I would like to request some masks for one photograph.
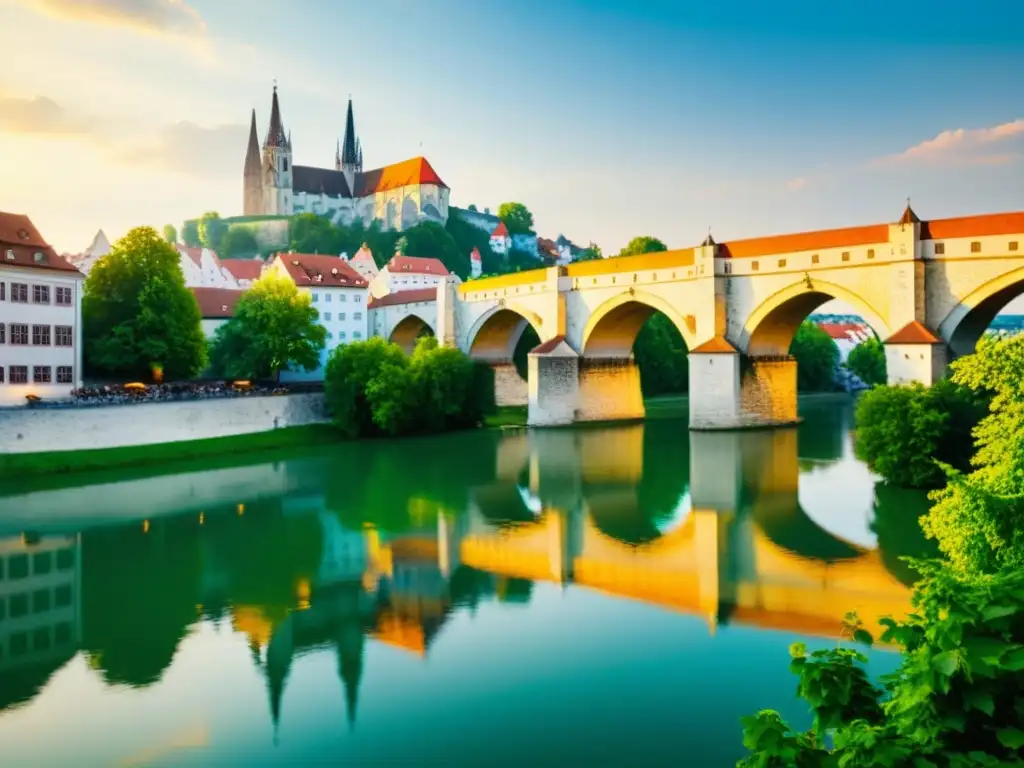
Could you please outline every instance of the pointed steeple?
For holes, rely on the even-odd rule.
[[[357,142],[354,125],[354,118],[351,97],[348,102],[347,110],[345,131],[342,148],[342,165],[355,167],[358,161]]]
[[[906,207],[900,219],[897,223],[902,226],[910,224],[920,223],[920,219],[912,209],[910,203],[910,199],[908,196]]]
[[[265,140],[264,147],[286,147],[289,142],[285,133],[281,116],[276,82],[273,89],[271,113],[270,122],[267,135]]]
[[[252,109],[250,131],[245,161],[244,172],[246,176],[253,174],[258,177],[260,175],[261,167],[260,149],[257,130],[255,109]]]
[[[343,628],[338,639],[338,672],[343,684],[346,706],[346,715],[350,729],[353,728],[356,720],[359,688],[362,675],[365,638],[359,625],[351,624]]]

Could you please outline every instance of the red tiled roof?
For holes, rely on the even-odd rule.
[[[690,351],[690,353],[707,354],[716,354],[735,353],[737,350],[724,338],[720,336],[716,336],[711,339],[699,345]]]
[[[437,293],[435,288],[428,288],[426,289],[418,289],[394,292],[378,298],[372,298],[367,305],[371,309],[380,307],[413,303],[428,302],[436,301]]]
[[[918,321],[912,321],[891,335],[885,342],[887,344],[933,344],[940,341],[934,334]]]
[[[408,186],[428,184],[448,188],[424,157],[416,157],[405,161],[361,173],[356,177],[354,196],[365,197],[377,193]]]
[[[227,259],[221,260],[221,265],[234,277],[238,280],[258,280],[266,263],[261,259],[251,258],[253,259]]]
[[[203,319],[230,318],[233,314],[235,306],[244,292],[243,290],[203,287],[189,288],[196,298]]]
[[[866,226],[791,234],[780,235],[719,243],[717,256],[729,258],[742,258],[855,246],[888,242],[888,224],[879,224]]]
[[[410,274],[434,274],[443,276],[449,274],[443,263],[439,259],[400,255],[395,255],[387,264],[388,271],[393,274],[403,273]]]
[[[276,255],[298,287],[317,285],[325,287],[366,287],[369,283],[345,261],[336,256],[287,253]]]
[[[851,323],[818,323],[819,327],[827,333],[832,338],[836,340],[851,340],[851,333],[859,333],[864,332],[865,328],[859,324]]]
[[[373,262],[373,255],[367,243],[363,243],[352,259],[352,261],[368,261]]]
[[[62,256],[58,255],[52,247],[45,241],[28,216],[0,211],[0,265],[52,270],[75,273],[82,276],[75,266]],[[37,254],[42,255],[37,260]]]
[[[492,232],[490,236],[493,238],[506,238],[510,236],[507,227],[503,221],[499,221],[498,225],[495,228]]]
[[[991,214],[934,220],[923,222],[920,235],[922,240],[933,240],[972,237],[980,237],[1024,233],[1024,211],[1018,212]]]
[[[219,264],[220,260],[215,251],[202,247],[175,246],[179,252],[190,257],[195,264],[201,267],[202,257],[202,252],[208,249],[215,264]]]
[[[530,354],[545,354],[549,353],[559,346],[559,345],[566,340],[564,335],[559,335],[551,339],[538,345],[530,350]]]

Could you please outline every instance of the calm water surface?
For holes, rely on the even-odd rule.
[[[815,406],[798,430],[690,434],[681,420],[503,435],[493,432],[343,446],[306,455],[255,457],[141,472],[50,479],[0,491],[0,763],[11,766],[344,764],[357,765],[731,765],[743,754],[739,717],[772,706],[803,724],[807,719],[788,669],[787,645],[798,639],[817,647],[836,643],[843,613],[856,608],[871,625],[880,615],[906,610],[911,575],[899,558],[926,550],[915,520],[928,504],[920,495],[886,489],[852,456],[848,407]],[[870,653],[874,673],[892,670],[897,654],[881,648]]]

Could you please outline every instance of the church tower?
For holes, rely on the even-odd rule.
[[[263,214],[291,215],[292,211],[292,150],[290,138],[285,132],[281,116],[276,83],[273,90],[270,122],[263,146],[262,176],[263,174]]]
[[[361,146],[355,132],[352,102],[350,98],[348,102],[345,131],[340,156],[336,155],[336,168],[344,173],[350,192],[354,195],[356,194],[355,183],[356,174],[363,171]]]
[[[259,215],[263,214],[262,167],[259,142],[257,131],[255,109],[252,110],[250,131],[245,160],[243,179],[243,214],[247,216],[254,215]]]

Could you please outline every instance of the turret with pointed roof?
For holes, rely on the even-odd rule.
[[[284,129],[276,83],[273,88],[270,122],[267,135],[264,140],[261,174],[261,214],[291,214],[293,164],[290,135]]]
[[[276,83],[273,88],[270,122],[268,128],[268,132],[264,144],[264,149],[271,147],[276,147],[287,148],[289,143],[282,122]]]
[[[249,137],[245,160],[243,179],[243,215],[259,215],[263,213],[262,196],[262,167],[259,140],[258,138],[255,108],[252,111]]]

